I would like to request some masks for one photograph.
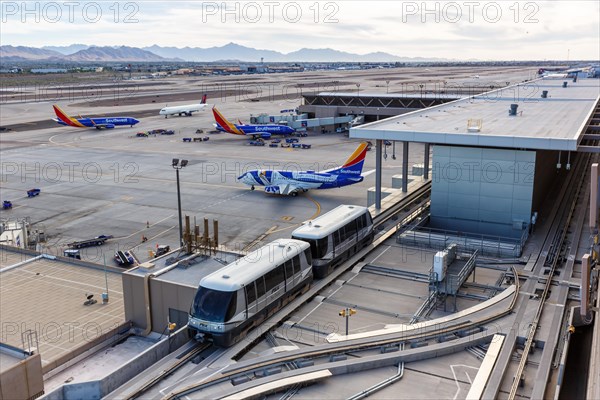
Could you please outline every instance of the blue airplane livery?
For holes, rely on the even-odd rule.
[[[362,182],[364,178],[361,174],[367,150],[367,142],[362,142],[342,166],[320,172],[310,171],[261,170],[251,170],[238,177],[238,181],[250,186],[252,191],[257,186],[264,186],[264,192],[273,194],[295,196],[300,192],[305,192],[311,189],[324,189],[337,188]]]
[[[132,127],[141,121],[131,117],[116,117],[80,118],[79,119],[69,116],[61,109],[57,105],[53,105],[57,118],[52,119],[60,125],[82,128],[111,129],[117,126],[130,126]]]
[[[259,137],[265,139],[269,139],[273,134],[278,135],[288,135],[294,133],[295,129],[285,125],[271,124],[234,124],[230,122],[213,106],[213,112],[216,124],[216,130],[227,132],[233,134],[249,136],[255,138]]]

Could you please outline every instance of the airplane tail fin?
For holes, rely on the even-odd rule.
[[[54,110],[56,115],[60,121],[61,121],[67,125],[77,127],[82,127],[85,125],[83,125],[78,121],[76,119],[69,116],[57,105],[53,105]]]
[[[201,104],[206,104],[207,98],[207,94],[205,93],[202,97]]]
[[[221,126],[225,131],[229,133],[243,135],[243,132],[239,130],[236,126],[227,120],[216,108],[217,107],[212,107],[214,117],[217,124]]]
[[[363,166],[367,151],[368,146],[366,142],[361,142],[354,152],[350,156],[341,167],[340,167],[328,172],[338,172],[344,174],[360,175],[362,172]]]

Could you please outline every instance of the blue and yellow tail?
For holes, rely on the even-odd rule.
[[[361,175],[367,151],[368,146],[366,142],[362,142],[350,156],[342,166],[327,172],[355,175]]]
[[[213,107],[213,113],[215,120],[216,123],[223,128],[226,132],[234,134],[243,135],[244,133],[239,129],[238,129],[236,125],[228,121],[216,108],[217,107]]]

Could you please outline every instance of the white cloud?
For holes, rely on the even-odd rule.
[[[64,45],[76,42],[101,45],[124,45],[141,47],[156,44],[163,46],[213,47],[233,42],[252,47],[289,52],[305,47],[316,48],[332,47],[338,50],[359,53],[382,51],[404,56],[495,59],[540,59],[565,58],[569,49],[571,59],[591,59],[600,57],[600,40],[598,30],[600,23],[600,4],[593,1],[498,1],[481,1],[474,7],[468,1],[335,1],[226,2],[226,9],[217,7],[224,2],[81,2],[71,15],[61,1],[62,15],[57,23],[55,10],[42,1],[39,7],[39,23],[34,22],[36,15],[19,10],[6,9],[7,4],[20,7],[21,2],[3,2],[2,44],[25,45],[39,47],[46,45]],[[98,18],[97,7],[91,3],[101,5],[101,15],[96,23],[89,22]],[[124,23],[126,17],[138,23]]]

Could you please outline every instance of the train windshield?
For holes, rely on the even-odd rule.
[[[328,241],[328,237],[323,238],[319,239],[312,239],[298,238],[293,236],[292,238],[304,241],[310,244],[310,248],[312,257],[316,259],[323,258],[327,253]]]
[[[194,317],[203,320],[213,322],[227,322],[234,316],[237,303],[237,292],[226,292],[200,287],[195,297],[190,313]]]

